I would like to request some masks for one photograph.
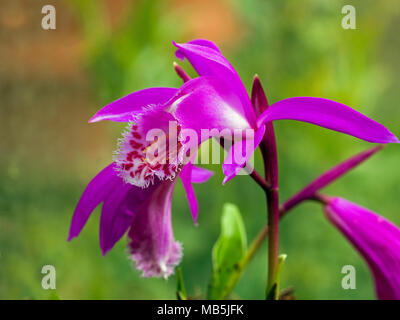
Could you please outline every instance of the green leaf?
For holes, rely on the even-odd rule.
[[[180,267],[178,267],[176,271],[177,283],[177,288],[176,293],[178,301],[179,300],[187,300],[187,297],[185,288],[184,284],[183,275]]]
[[[240,213],[238,209],[235,205],[228,203],[224,205],[221,221],[221,233],[219,238],[215,244],[212,253],[213,272],[210,285],[209,284],[208,299],[224,299],[226,294],[224,290],[232,274],[236,271],[239,262],[243,257],[247,249],[247,239],[244,224]]]
[[[274,300],[278,299],[279,295],[280,281],[281,276],[284,263],[287,257],[287,255],[285,254],[280,254],[278,258],[278,266],[277,283],[275,283],[271,289],[267,294],[266,299],[269,300]]]
[[[278,272],[277,281],[278,281],[276,290],[277,292],[278,295],[279,293],[280,283],[282,271],[284,263],[287,257],[287,255],[285,254],[280,254],[278,258]]]

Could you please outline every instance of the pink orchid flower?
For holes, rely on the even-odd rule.
[[[212,174],[193,165],[193,156],[186,153],[191,147],[186,138],[189,132],[196,133],[195,146],[224,130],[254,132],[249,137],[243,134],[241,139],[234,141],[223,164],[224,183],[234,177],[244,166],[263,138],[266,124],[272,121],[287,119],[307,122],[354,136],[367,141],[380,143],[399,142],[397,138],[383,126],[345,105],[326,99],[307,97],[290,98],[276,102],[257,117],[253,108],[250,99],[237,73],[214,43],[206,40],[195,40],[185,44],[177,44],[177,56],[189,60],[200,76],[185,83],[179,88],[150,88],[134,92],[105,106],[94,115],[90,122],[108,120],[128,123],[127,129],[120,141],[113,163],[98,174],[87,186],[75,210],[70,229],[69,240],[78,235],[92,212],[99,204],[103,203],[100,225],[100,245],[104,255],[128,230],[129,244],[131,255],[145,276],[169,276],[181,257],[181,246],[174,240],[171,223],[171,197],[176,178],[180,176],[187,194],[193,218],[197,220],[198,206],[191,183],[205,182]],[[148,139],[148,133],[155,131],[164,131],[166,139]],[[202,136],[202,130],[210,130],[210,136]],[[157,161],[149,158],[149,150],[154,155]],[[241,153],[244,157],[235,157]],[[171,123],[175,129],[171,131]]]
[[[351,243],[366,261],[373,275],[376,294],[379,299],[390,300],[400,300],[400,229],[395,225],[386,219],[367,209],[341,198],[336,197],[334,198],[327,198],[325,209],[326,216]]]

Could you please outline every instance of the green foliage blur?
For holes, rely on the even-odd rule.
[[[400,110],[399,53],[400,3],[396,1],[353,0],[357,15],[357,30],[344,30],[341,26],[343,0],[247,0],[195,1],[191,4],[181,0],[157,1],[53,1],[57,11],[57,30],[45,31],[40,28],[40,7],[52,1],[21,1],[3,2],[0,31],[2,63],[0,73],[0,299],[176,299],[176,279],[143,279],[127,256],[123,238],[105,258],[101,256],[98,240],[100,207],[96,209],[79,237],[66,243],[70,219],[82,191],[93,176],[111,161],[123,125],[109,122],[88,124],[87,120],[103,105],[132,91],[155,86],[179,86],[181,82],[173,72],[174,50],[171,41],[183,42],[196,38],[209,38],[217,43],[236,69],[250,92],[253,74],[259,75],[270,102],[293,96],[318,96],[336,100],[353,107],[383,124],[400,136]],[[325,218],[319,205],[307,202],[282,219],[280,252],[287,254],[280,288],[294,287],[297,299],[374,299],[374,292],[370,274],[363,260]],[[249,243],[266,222],[266,207],[263,193],[248,176],[239,176],[223,187],[220,165],[206,165],[216,173],[209,183],[195,186],[200,206],[198,228],[193,225],[182,185],[177,184],[173,200],[173,226],[176,239],[184,244],[184,257],[181,265],[188,297],[205,297],[212,270],[211,251],[219,235],[223,203],[230,202],[238,206],[243,217]],[[276,122],[280,172],[280,196],[283,201],[323,171],[350,156],[369,147],[368,143],[320,128],[291,121]],[[328,194],[342,196],[379,213],[400,226],[400,149],[392,144],[324,191]],[[244,273],[232,298],[264,299],[267,271],[267,247],[265,243]],[[57,290],[48,292],[41,287],[41,268],[47,264],[55,265],[57,273]],[[357,269],[356,290],[345,290],[341,288],[342,266],[351,264]],[[256,153],[256,168],[262,173],[261,158]],[[194,77],[194,72],[185,61],[181,65]]]

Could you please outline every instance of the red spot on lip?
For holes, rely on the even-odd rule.
[[[167,165],[164,165],[163,168],[163,172],[167,175],[169,175],[170,174],[169,169]]]
[[[132,168],[133,166],[133,164],[132,163],[124,164],[126,163],[122,164],[122,169],[124,170],[128,170]]]
[[[139,157],[139,153],[135,150],[130,152],[129,152],[126,159],[128,162],[132,162],[133,160],[133,158],[137,158]]]
[[[160,168],[161,166],[160,162],[159,164],[158,162],[156,165],[151,168],[154,170],[156,170]]]
[[[183,146],[182,142],[179,139],[179,134],[181,130],[179,125],[177,129],[178,136],[175,132],[173,138],[167,135],[167,139],[160,141],[159,137],[155,137],[153,142],[144,141],[145,132],[137,131],[139,126],[135,125],[131,125],[129,135],[124,135],[124,142],[121,146],[119,158],[118,160],[121,171],[128,181],[132,178],[135,181],[129,181],[133,184],[138,183],[138,185],[146,184],[150,180],[152,180],[154,175],[161,177],[171,177],[178,169],[176,163],[179,152]],[[146,158],[147,151],[151,152],[156,161]],[[157,159],[162,156],[162,161]]]
[[[133,140],[130,140],[129,143],[133,149],[138,149],[143,146],[142,144],[137,142]]]
[[[133,137],[137,139],[141,139],[143,137],[137,132],[133,131],[132,133],[131,131],[132,137]]]

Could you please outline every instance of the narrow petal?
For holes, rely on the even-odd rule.
[[[214,172],[197,166],[193,166],[192,169],[191,178],[191,182],[194,183],[203,183],[205,182],[214,175]]]
[[[259,129],[258,129],[250,143],[250,140],[244,140],[234,143],[230,149],[226,158],[223,165],[223,170],[225,177],[222,184],[224,184],[236,176],[245,165],[259,145],[264,135],[265,131],[265,126],[263,126]]]
[[[216,44],[211,41],[203,39],[196,39],[189,41],[185,44],[192,44],[207,47],[212,49],[218,52],[220,52],[220,50]],[[183,60],[185,59],[187,52],[179,48],[176,50],[175,54],[178,59]],[[174,42],[173,43],[174,45],[178,45]]]
[[[109,120],[119,122],[128,122],[133,120],[133,116],[142,112],[144,108],[160,105],[169,100],[178,90],[174,88],[161,87],[157,88],[150,88],[134,92],[111,103],[101,109],[91,118],[89,122],[96,122],[105,120]]]
[[[295,97],[279,101],[271,105],[267,110],[262,113],[257,122],[259,126],[267,122],[278,120],[294,120],[306,122],[340,132],[348,134],[366,141],[377,143],[399,143],[399,139],[383,126],[360,113],[345,105],[328,99],[308,97]]]
[[[192,216],[194,222],[197,223],[198,209],[198,204],[196,196],[193,187],[192,183],[202,183],[207,181],[213,174],[213,172],[199,167],[194,166],[190,161],[182,169],[180,173],[180,177],[185,190],[191,212]]]
[[[250,122],[256,121],[255,114],[246,90],[239,76],[236,71],[228,61],[221,53],[217,46],[210,41],[198,39],[191,42],[181,44],[173,43],[178,49],[176,53],[178,58],[182,59],[187,58],[193,67],[200,76],[216,76],[222,79],[225,83],[229,83],[233,87],[243,106],[246,116]]]
[[[220,52],[218,48],[215,44],[211,45],[212,42],[205,40],[202,41],[208,41],[206,46],[206,42],[202,43],[196,42],[198,43],[191,42],[179,44],[173,42],[174,46],[178,48],[176,52],[177,58],[182,59],[187,58],[194,68],[199,75],[204,76],[214,76],[223,74],[230,73],[230,76],[237,75],[235,70],[224,56]]]
[[[149,198],[143,203],[138,211],[135,215],[131,228],[128,234],[130,241],[128,246],[133,260],[136,261],[136,267],[141,270],[144,277],[162,277],[166,278],[174,272],[174,267],[180,262],[182,255],[182,249],[180,244],[174,240],[171,218],[171,202],[175,181],[171,181],[167,180],[160,183]]]
[[[325,211],[328,218],[354,246],[366,261],[373,275],[377,297],[386,300],[400,300],[400,229],[389,221],[369,210],[341,198],[331,198],[325,208]]]
[[[79,235],[79,234],[86,223],[91,213],[108,195],[113,189],[123,183],[122,179],[118,177],[115,171],[115,164],[113,163],[105,168],[93,178],[84,191],[76,207],[71,223],[69,232],[68,241]]]
[[[104,256],[108,251],[112,249],[116,242],[119,241],[128,229],[132,222],[140,206],[152,193],[155,189],[155,185],[145,189],[133,186],[126,183],[121,183],[118,187],[114,188],[104,202],[100,220],[100,247]]]
[[[257,117],[259,117],[269,106],[269,104],[265,93],[258,75],[255,75],[253,81],[252,91],[251,96],[251,101]]]
[[[193,221],[197,224],[198,208],[198,204],[193,187],[192,182],[192,170],[194,166],[190,161],[189,163],[185,165],[182,169],[180,173],[180,177],[185,190],[188,201],[192,216]]]
[[[382,145],[375,147],[358,154],[346,160],[329,170],[324,173],[305,187],[299,192],[283,204],[283,212],[286,212],[292,208],[299,203],[314,196],[317,192],[342,176],[354,168],[368,159],[374,154],[378,151],[382,149]]]

